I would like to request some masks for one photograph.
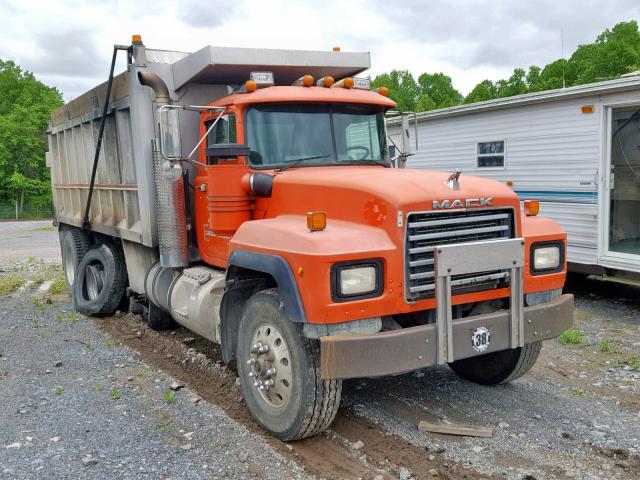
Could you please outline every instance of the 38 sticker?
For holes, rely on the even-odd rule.
[[[482,352],[486,350],[490,343],[490,331],[485,327],[479,327],[474,330],[471,337],[472,345],[473,349],[478,352]]]

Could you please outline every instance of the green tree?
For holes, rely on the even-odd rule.
[[[640,34],[637,21],[633,21],[617,23],[612,29],[607,29],[599,35],[594,43],[579,46],[568,61],[575,65],[577,73],[575,84],[589,83],[613,78],[631,71],[640,64]]]
[[[420,89],[412,74],[406,70],[391,70],[393,71],[376,76],[372,82],[372,87],[376,88],[382,86],[389,88],[389,97],[397,103],[397,109],[400,111],[415,111],[420,94]]]
[[[12,61],[0,60],[0,200],[9,200],[17,202],[19,210],[27,202],[39,205],[50,202],[49,172],[45,165],[45,155],[47,144],[45,132],[48,124],[51,111],[62,104],[61,94],[54,88],[49,87],[37,80],[31,72],[24,71]]]
[[[444,108],[454,106],[463,102],[464,96],[457,90],[453,86],[451,78],[443,73],[436,73],[432,74],[424,73],[418,77],[418,84],[422,94],[426,94],[435,104],[437,108]]]
[[[496,81],[497,97],[506,97],[526,93],[528,89],[526,79],[526,73],[524,69],[520,68],[516,68],[509,79]]]
[[[482,81],[475,86],[468,95],[464,98],[464,103],[473,103],[483,101],[491,100],[497,98],[497,89],[493,82],[487,79]]]
[[[432,98],[426,93],[422,93],[419,98],[416,104],[415,110],[416,112],[429,111],[438,108],[436,104]]]

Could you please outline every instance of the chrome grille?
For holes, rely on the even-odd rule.
[[[492,209],[488,210],[463,210],[440,212],[423,212],[410,214],[407,221],[406,256],[406,271],[407,299],[411,301],[433,297],[435,289],[434,274],[434,247],[442,245],[464,243],[499,239],[514,238],[514,221],[512,209]],[[457,294],[496,288],[507,285],[509,272],[505,271],[490,271],[467,275],[452,276],[452,293]]]

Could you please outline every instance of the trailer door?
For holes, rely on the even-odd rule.
[[[609,125],[608,141],[608,148],[609,166],[605,192],[606,197],[605,212],[605,231],[603,236],[605,241],[605,256],[620,261],[628,262],[631,270],[636,270],[640,263],[640,105],[611,108],[607,116]]]

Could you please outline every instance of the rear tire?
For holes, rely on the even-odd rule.
[[[110,244],[103,244],[92,248],[85,254],[76,271],[76,276],[73,287],[73,296],[76,309],[82,314],[99,316],[112,315],[117,310],[125,292],[128,282],[125,263],[123,255],[119,248]]]
[[[537,360],[541,349],[542,342],[535,342],[522,347],[455,361],[449,364],[450,368],[461,378],[480,384],[489,386],[508,383],[527,373],[533,366]]]
[[[73,284],[77,268],[82,259],[89,249],[91,244],[90,237],[84,232],[78,229],[72,228],[68,229],[63,229],[59,232],[61,248],[63,269],[65,281],[69,292],[73,295]]]
[[[284,441],[296,440],[312,436],[328,428],[335,417],[340,403],[342,382],[338,380],[322,380],[320,376],[320,342],[303,337],[299,324],[292,323],[285,315],[277,288],[255,293],[246,303],[238,334],[236,361],[241,386],[248,409],[259,424],[272,435]],[[262,382],[273,381],[268,390],[261,390],[253,384],[257,381]],[[270,348],[259,353],[255,347],[257,343]],[[270,368],[275,368],[275,373],[267,373]]]
[[[143,318],[150,328],[157,331],[165,330],[177,328],[178,325],[170,314],[161,309],[151,302],[149,301],[147,306],[143,306]]]

